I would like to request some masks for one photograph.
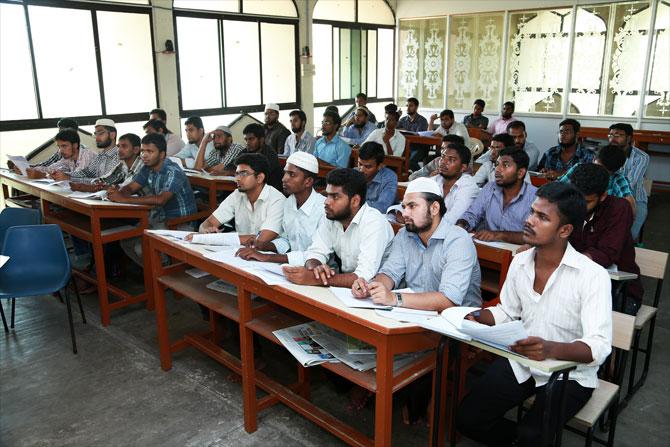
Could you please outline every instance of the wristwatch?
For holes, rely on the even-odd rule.
[[[402,293],[398,292],[395,292],[396,300],[396,305],[395,303],[394,307],[403,307],[403,302]]]

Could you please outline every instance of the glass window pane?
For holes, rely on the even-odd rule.
[[[384,98],[393,96],[393,88],[394,68],[393,64],[394,54],[394,29],[378,29],[378,70],[377,97]]]
[[[40,146],[55,136],[58,131],[55,127],[51,128],[0,132],[0,159],[0,163],[3,167],[7,166],[7,155],[27,156],[33,150]]]
[[[342,28],[340,30],[340,99],[352,98],[351,91],[351,30]]]
[[[218,0],[214,1],[210,0],[174,0],[173,4],[173,8],[204,10],[227,12],[239,12],[239,0]]]
[[[361,70],[361,30],[357,29],[353,29],[351,32],[351,54],[350,58],[351,68],[350,94],[353,98],[357,93],[362,91],[361,86],[360,74]]]
[[[662,117],[667,119],[670,115],[670,67],[668,54],[670,54],[670,2],[663,1],[659,3],[656,17],[652,47],[652,56],[650,62],[648,84],[645,99],[645,116],[652,117]]]
[[[100,99],[96,58],[93,37],[91,11],[37,6],[28,6],[31,29],[40,31],[32,33],[41,103],[44,117],[51,118],[66,116],[99,115],[102,113]],[[63,50],[77,57],[63,58]],[[72,92],[77,92],[76,99],[72,97]]]
[[[0,8],[0,99],[0,120],[32,119],[38,117],[27,30],[23,6],[1,3]]]
[[[336,100],[340,99],[340,28],[333,27],[333,92],[333,99]]]
[[[369,23],[389,25],[395,25],[395,21],[392,10],[390,8],[383,0],[359,0],[358,5],[358,21],[362,23]]]
[[[333,55],[332,26],[323,24],[313,24],[313,40],[314,44],[313,53],[313,59],[315,67],[315,73],[313,87],[313,92],[314,102],[325,102],[332,101],[333,97]]]
[[[184,110],[221,107],[221,77],[219,57],[220,53],[218,27],[217,20],[183,17],[177,17],[177,38],[181,96],[182,106]],[[210,56],[204,59],[204,53]]]
[[[262,79],[263,83],[263,102],[283,103],[296,101],[296,77],[295,64],[296,60],[295,39],[295,25],[261,23],[261,39],[263,63]]]
[[[106,109],[108,114],[118,114],[150,110],[156,106],[156,100],[152,46],[149,15],[98,11],[97,16],[105,96]]]
[[[371,29],[368,33],[368,39],[367,43],[368,49],[367,84],[367,95],[371,97],[377,97],[377,32]]]
[[[360,91],[367,92],[367,67],[368,63],[367,52],[367,31],[361,31],[361,40],[360,47],[361,51],[360,62],[360,68],[359,73],[361,85],[360,86]]]
[[[265,15],[278,16],[297,17],[296,9],[292,0],[275,0],[271,1],[263,0],[243,0],[243,10],[244,14],[252,14]]]
[[[258,23],[252,22],[224,21],[224,42],[225,76],[227,107],[261,104],[260,86],[261,79],[259,59],[259,46]]]
[[[355,22],[355,0],[318,0],[314,8],[313,15],[313,19],[317,19],[335,21]]]
[[[138,4],[147,5],[149,4],[149,0],[106,0],[107,2],[120,3],[125,3]]]

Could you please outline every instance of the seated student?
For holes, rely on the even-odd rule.
[[[455,121],[453,111],[446,109],[439,114],[440,122],[440,126],[434,131],[434,136],[443,137],[447,135],[457,135],[463,138],[466,146],[470,146],[469,134],[466,127],[462,124]],[[429,129],[433,129],[433,123],[437,118],[437,114],[433,114],[430,118],[429,125]]]
[[[175,134],[166,127],[165,121],[158,119],[151,119],[144,124],[143,128],[146,134],[153,133],[157,133],[162,135],[166,138],[167,148],[167,157],[176,155],[186,144],[179,138],[175,138]]]
[[[287,138],[291,133],[279,120],[279,105],[271,103],[270,104],[266,104],[264,113],[265,121],[264,127],[265,133],[265,143],[278,154],[283,152]]]
[[[491,122],[487,128],[487,132],[492,135],[498,134],[505,133],[508,125],[516,119],[513,115],[515,108],[515,103],[511,101],[507,101],[502,105],[501,115]]]
[[[475,232],[474,238],[485,241],[501,241],[519,244],[523,244],[523,233],[524,223],[534,199],[537,188],[524,181],[528,165],[528,155],[523,151],[513,148],[506,148],[501,151],[496,163],[495,182],[490,182],[485,185],[470,207],[456,223],[471,232]]]
[[[141,155],[144,165],[140,171],[130,183],[120,188],[114,186],[108,189],[108,197],[109,201],[153,206],[149,218],[149,228],[156,229],[165,229],[169,219],[187,216],[193,214],[197,211],[194,195],[188,180],[180,167],[167,158],[167,144],[165,138],[158,134],[146,134],[141,141]],[[142,238],[138,237],[121,241],[121,246],[126,254],[139,265],[143,266],[142,247]],[[178,229],[188,231],[194,228],[190,222],[179,225]],[[145,195],[137,197],[133,196],[144,189]]]
[[[570,242],[574,247],[578,251],[605,268],[616,265],[619,270],[639,275],[640,271],[635,261],[635,250],[630,228],[633,222],[633,215],[630,208],[623,199],[610,195],[607,191],[610,176],[606,168],[595,164],[581,164],[576,166],[570,175],[570,182],[585,196],[587,211],[585,222],[574,230],[570,237]],[[635,315],[641,305],[643,294],[642,284],[639,278],[627,283],[626,291],[628,298],[625,303],[615,303],[615,310],[621,310],[628,314]]]
[[[388,208],[396,202],[398,180],[396,172],[384,166],[384,150],[381,144],[374,142],[365,142],[360,148],[358,160],[358,170],[364,174],[367,183],[366,204],[378,210],[384,215]]]
[[[62,129],[54,138],[58,147],[58,157],[51,157],[54,161],[48,164],[40,164],[27,168],[26,173],[29,178],[34,179],[46,177],[55,172],[62,172],[68,174],[76,170],[81,170],[88,166],[97,154],[89,149],[80,146],[80,138],[76,130],[70,129]],[[18,168],[14,167],[14,172],[21,173]]]
[[[291,265],[303,266],[306,260],[305,252],[309,247],[319,224],[325,215],[324,208],[325,197],[313,189],[319,170],[318,160],[312,155],[306,152],[298,151],[290,155],[287,160],[282,181],[283,185],[283,193],[289,196],[284,202],[280,237],[266,243],[255,241],[254,246],[240,249],[236,254],[244,259],[250,259],[266,262],[287,263]],[[262,253],[260,251],[271,251],[276,253]]]
[[[438,172],[440,174],[430,178],[438,184],[446,206],[446,213],[443,219],[451,224],[455,224],[458,219],[469,209],[474,200],[478,197],[480,190],[470,174],[466,174],[471,158],[471,151],[463,144],[443,142]]]
[[[200,147],[195,162],[194,169],[199,170],[204,170],[213,175],[233,175],[233,170],[226,170],[226,167],[232,164],[237,156],[244,151],[244,146],[234,143],[231,130],[226,126],[219,126],[212,132],[206,133],[200,144]],[[213,143],[213,150],[209,150],[210,143]],[[209,151],[207,158],[205,155]]]
[[[467,127],[479,128],[485,130],[487,129],[489,120],[486,116],[482,115],[485,108],[485,101],[481,99],[477,99],[474,103],[473,108],[473,113],[464,117],[463,120],[463,124]]]
[[[387,155],[403,156],[406,143],[405,137],[397,130],[397,125],[400,113],[392,111],[386,113],[386,119],[384,123],[384,127],[375,130],[369,134],[365,142],[375,142],[381,144]]]
[[[538,169],[542,172],[546,173],[549,179],[555,179],[564,173],[571,167],[579,163],[587,163],[592,161],[595,157],[595,153],[578,143],[578,139],[580,128],[580,123],[576,120],[569,118],[560,122],[559,127],[559,145],[551,148],[543,154],[538,165]]]
[[[390,224],[381,213],[365,204],[367,184],[363,174],[353,169],[337,169],[330,172],[327,177],[325,208],[326,220],[322,221],[313,237],[313,241],[304,256],[307,260],[303,267],[283,266],[284,273],[290,281],[296,284],[350,287],[357,278],[371,279],[377,272],[385,254],[393,238],[393,231]],[[341,260],[341,273],[337,273],[325,263],[333,253]]]
[[[283,209],[285,198],[278,190],[266,183],[269,167],[266,157],[259,153],[244,153],[235,158],[237,187],[199,227],[199,233],[217,233],[223,224],[233,221],[237,232],[245,244],[250,243],[258,244],[274,240],[280,234]],[[199,237],[189,235],[188,240],[201,241]]]
[[[500,296],[501,304],[471,314],[468,318],[490,326],[520,319],[530,337],[511,345],[512,350],[533,360],[556,359],[581,363],[570,375],[566,387],[563,419],[550,421],[549,433],[561,427],[585,405],[598,385],[598,369],[610,353],[612,339],[611,284],[606,270],[575,250],[568,241],[572,232],[582,226],[586,210],[584,198],[573,186],[555,182],[544,185],[539,189],[530,214],[524,226],[524,241],[535,247],[514,256]],[[461,402],[457,415],[457,427],[462,434],[486,445],[535,447],[541,444],[543,410],[546,400],[546,384],[551,374],[523,366],[512,360],[497,358]],[[535,401],[518,423],[505,418],[505,414],[535,394]]]
[[[180,137],[180,136],[168,130],[166,136],[168,150],[167,151],[168,157],[174,155],[180,151],[185,145],[184,141]],[[166,124],[167,124],[167,115],[164,109],[157,108],[150,111],[149,120],[159,120]]]
[[[513,137],[515,146],[520,149],[524,150],[529,156],[529,171],[535,171],[540,157],[540,153],[539,150],[535,144],[527,139],[526,126],[522,121],[517,120],[507,124],[507,133]]]
[[[341,136],[344,141],[354,146],[358,146],[363,143],[373,130],[375,130],[375,125],[368,120],[369,112],[367,108],[363,106],[356,108],[354,123],[342,129]]]
[[[343,168],[348,167],[352,148],[337,135],[340,124],[340,116],[333,110],[327,110],[323,113],[322,128],[322,136],[316,141],[314,155],[320,160],[326,163]]]
[[[200,144],[205,136],[204,126],[201,118],[197,116],[190,116],[185,122],[185,131],[188,143],[178,152],[174,156],[180,159],[183,167],[194,169],[195,163],[200,148]],[[213,144],[211,141],[207,147],[206,158],[213,149]]]
[[[284,146],[283,155],[290,155],[297,151],[303,151],[312,154],[315,148],[316,139],[310,132],[306,130],[307,117],[304,111],[300,110],[294,110],[289,113],[292,133],[287,138]]]
[[[260,124],[253,123],[247,125],[243,130],[246,147],[240,154],[244,154],[255,153],[264,155],[268,164],[268,171],[265,176],[265,182],[276,189],[277,191],[281,191],[281,181],[283,173],[282,169],[280,165],[277,153],[271,148],[265,144],[264,128]],[[237,165],[235,159],[225,167],[225,171],[233,171]]]
[[[438,156],[425,165],[420,169],[412,173],[409,177],[409,181],[422,177],[426,177],[436,175],[439,167],[440,157]],[[442,142],[464,144],[464,139],[458,135],[449,134],[442,137]]]
[[[381,129],[385,127],[385,123],[387,118],[388,118],[389,113],[398,113],[398,116],[400,116],[400,112],[398,111],[398,107],[395,103],[390,103],[384,106],[385,115],[384,118],[384,121],[377,122],[375,126],[377,130],[378,129]]]
[[[406,103],[406,114],[399,119],[397,128],[403,130],[416,133],[428,130],[428,120],[418,113],[419,102],[417,98],[409,97]],[[431,146],[423,144],[416,144],[414,143],[410,145],[410,155],[409,170],[416,171],[420,169],[419,163],[424,161],[427,157]]]
[[[342,126],[345,127],[352,125],[354,123],[356,112],[356,108],[361,107],[367,107],[367,95],[361,92],[356,95],[355,100],[355,108],[346,118],[342,116],[343,120]],[[369,121],[374,124],[377,122],[375,115],[369,110]],[[335,107],[335,112],[339,114],[336,106],[327,106],[330,107]]]
[[[473,177],[477,185],[481,187],[487,183],[495,181],[495,163],[501,150],[507,147],[514,147],[514,139],[509,135],[504,133],[502,134],[497,134],[492,137],[489,149],[478,158],[475,162],[481,164],[479,168]]]

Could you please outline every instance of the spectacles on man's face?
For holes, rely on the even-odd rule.
[[[625,138],[627,135],[624,133],[609,133],[608,136],[610,138]]]
[[[102,135],[106,133],[109,133],[109,131],[105,130],[101,130],[99,131],[95,131],[93,134],[96,136]]]
[[[246,178],[246,177],[251,175],[255,175],[255,173],[250,171],[242,170],[244,171],[239,171],[235,172],[235,177]]]
[[[334,123],[330,121],[325,121],[325,120],[320,123],[323,125],[333,125]]]

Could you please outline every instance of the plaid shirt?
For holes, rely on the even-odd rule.
[[[58,171],[68,174],[78,169],[83,169],[89,165],[97,156],[96,153],[84,147],[80,147],[77,160],[67,159],[62,158],[60,151],[58,153],[59,157],[52,156],[48,161],[54,159],[55,161],[47,165],[42,164],[34,166],[35,170],[46,173],[51,174]]]
[[[39,167],[45,167],[51,165],[61,159],[62,157],[60,150],[57,149],[48,159],[40,163],[35,164],[30,166],[34,168]]]
[[[168,159],[165,159],[161,168],[158,172],[148,166],[143,166],[139,173],[132,180],[139,184],[145,191],[147,195],[159,195],[163,192],[168,191],[173,193],[171,199],[161,207],[157,207],[153,209],[150,217],[153,222],[164,222],[168,219],[177,217],[181,217],[193,214],[197,211],[194,195],[189,182],[183,170],[175,163]]]
[[[547,168],[545,169],[561,172],[567,171],[567,170],[580,163],[589,163],[593,161],[596,155],[592,150],[588,149],[580,144],[577,144],[575,155],[569,160],[567,162],[563,162],[561,158],[561,153],[562,149],[560,145],[550,148],[542,157],[538,165],[538,169]]]
[[[96,183],[100,182],[108,185],[121,184],[126,184],[135,177],[144,166],[144,164],[140,156],[137,156],[129,170],[124,160],[122,160],[107,174],[92,181]]]
[[[648,154],[641,150],[631,145],[630,151],[623,168],[619,170],[628,180],[634,192],[634,197],[637,202],[647,203],[648,200],[647,195],[644,189],[644,178],[649,164],[650,158]]]
[[[607,194],[615,197],[624,198],[628,196],[632,196],[633,194],[630,184],[626,177],[619,171],[618,171],[610,175],[607,191]],[[568,170],[565,174],[558,179],[561,182],[565,183],[569,182],[571,176],[577,165],[575,165]]]
[[[236,157],[244,150],[244,146],[234,143],[232,143],[230,147],[226,150],[219,150],[215,148],[209,152],[206,159],[205,164],[207,168],[209,168],[221,164],[225,166],[232,164]]]
[[[98,179],[104,177],[117,167],[119,163],[118,148],[119,147],[115,146],[105,150],[98,154],[87,167],[73,171],[70,177],[73,182],[88,183],[93,183]]]

